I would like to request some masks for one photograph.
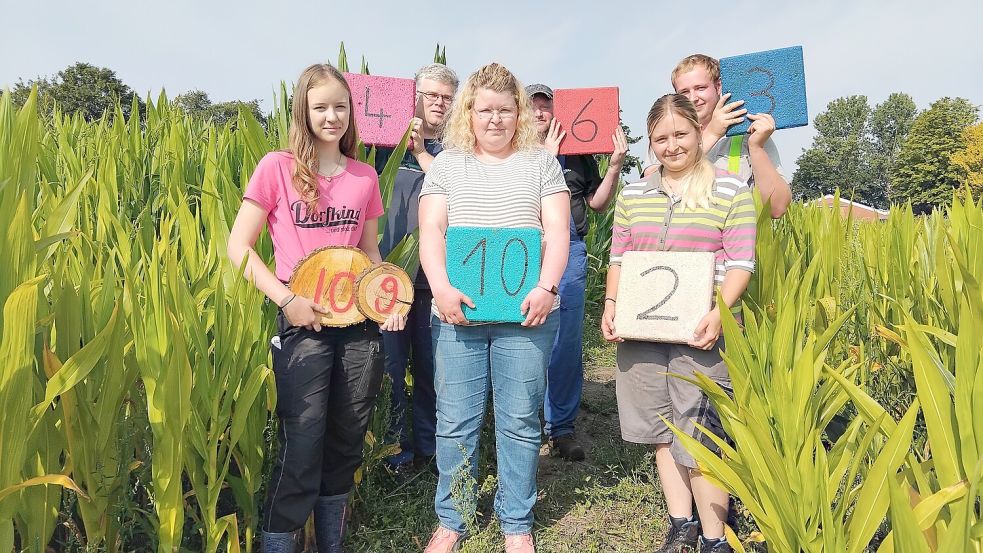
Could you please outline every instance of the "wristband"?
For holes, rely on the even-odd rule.
[[[605,297],[604,300],[605,302],[610,301],[614,303],[617,303],[617,300],[613,298],[609,297]]]
[[[285,308],[288,304],[296,298],[296,294],[292,294],[290,298],[281,305],[279,307],[281,310]]]

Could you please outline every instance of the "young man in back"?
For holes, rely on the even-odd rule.
[[[720,65],[717,59],[701,54],[694,54],[680,61],[671,73],[671,80],[676,93],[684,95],[694,103],[703,128],[702,143],[707,157],[716,167],[737,174],[748,186],[756,187],[763,201],[770,201],[771,216],[778,219],[785,213],[791,201],[791,190],[783,173],[777,148],[771,138],[775,130],[775,121],[770,114],[747,114],[747,110],[741,108],[743,101],[726,103],[731,94],[721,95]],[[743,121],[745,116],[753,122],[745,135],[725,137],[727,128]],[[647,177],[655,169],[655,165],[649,165],[642,174]]]

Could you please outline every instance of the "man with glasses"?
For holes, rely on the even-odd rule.
[[[434,367],[430,323],[430,314],[432,295],[424,272],[419,269],[414,277],[414,301],[404,330],[396,332],[383,332],[386,370],[392,380],[392,424],[390,428],[391,439],[400,443],[401,452],[388,458],[387,463],[398,474],[405,475],[413,469],[427,467],[434,471],[436,412],[436,400],[433,375]],[[434,63],[421,68],[415,76],[417,95],[416,116],[413,120],[414,128],[409,145],[396,174],[384,232],[380,245],[380,251],[384,259],[407,236],[417,230],[419,197],[425,174],[434,158],[442,149],[439,138],[445,119],[449,113],[459,83],[456,74],[443,64]],[[407,411],[409,403],[406,382],[406,368],[411,355],[412,392],[411,433],[407,432]],[[381,173],[392,154],[392,149],[383,148],[376,151],[376,171]]]
[[[547,387],[544,404],[545,432],[550,441],[551,451],[565,460],[578,461],[585,459],[584,449],[576,439],[574,425],[581,399],[583,384],[583,327],[587,264],[585,237],[588,231],[587,206],[599,213],[604,212],[615,194],[622,166],[628,149],[627,140],[620,127],[612,139],[614,148],[609,165],[602,180],[597,163],[592,155],[558,155],[560,143],[566,135],[554,119],[552,88],[542,84],[533,84],[525,88],[532,104],[534,123],[545,148],[558,158],[570,193],[571,209],[570,246],[567,266],[558,287],[560,299],[560,321],[547,372]]]

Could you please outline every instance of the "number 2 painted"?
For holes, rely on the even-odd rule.
[[[636,315],[638,320],[661,320],[676,321],[680,317],[672,315],[657,315],[653,313],[662,307],[675,293],[678,288],[679,282],[679,275],[675,270],[667,266],[656,266],[645,270],[639,275],[643,277],[653,272],[660,271],[669,272],[674,278],[674,282],[672,288],[664,298],[652,307]]]

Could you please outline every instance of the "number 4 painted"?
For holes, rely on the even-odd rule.
[[[369,109],[370,93],[370,88],[365,86],[364,103],[364,115],[367,117],[374,117],[379,119],[379,129],[383,128],[384,119],[393,117],[389,114],[385,114],[384,110],[381,106],[378,113],[370,113]]]

